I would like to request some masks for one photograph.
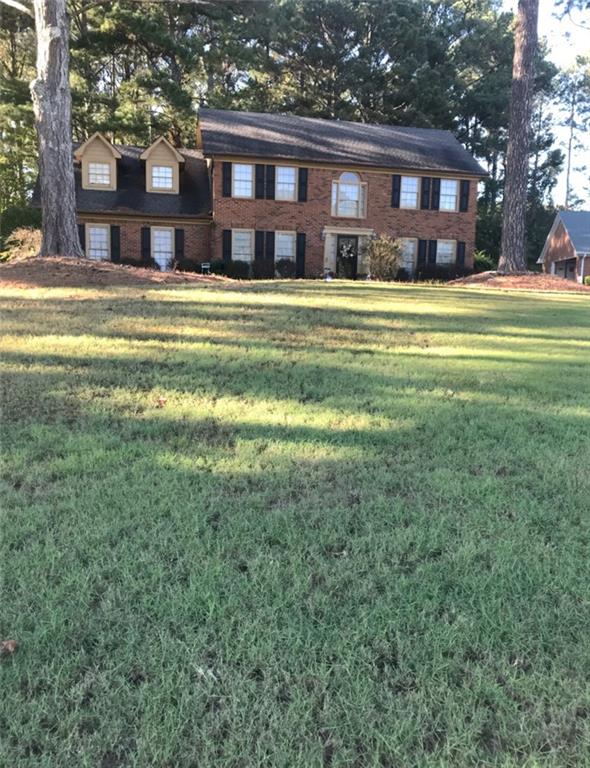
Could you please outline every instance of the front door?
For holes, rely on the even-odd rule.
[[[356,279],[357,275],[358,261],[358,236],[354,235],[337,235],[337,242],[336,273],[337,278],[350,279]]]

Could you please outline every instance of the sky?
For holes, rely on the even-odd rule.
[[[551,0],[540,0],[539,13],[539,38],[546,38],[549,48],[549,57],[559,68],[567,68],[574,63],[577,55],[590,55],[590,11],[582,11],[572,12],[571,16],[560,19],[556,11],[556,4]],[[589,168],[585,173],[572,174],[572,185],[575,193],[584,199],[583,209],[590,210],[590,193],[583,191],[588,185],[588,175],[590,171],[590,133],[584,137],[584,150],[574,157],[574,165],[585,163]],[[565,170],[560,176],[558,183],[553,192],[554,203],[563,206],[565,198]],[[568,135],[566,128],[556,126],[554,132],[559,146],[565,145]],[[503,7],[516,12],[517,0],[503,0]]]

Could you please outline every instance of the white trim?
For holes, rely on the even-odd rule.
[[[249,163],[232,163],[231,172],[231,197],[238,199],[255,199],[255,164]],[[250,195],[236,194],[235,189],[235,174],[237,166],[250,167],[251,171],[250,188]],[[245,183],[244,180],[238,180],[242,183]]]
[[[232,228],[231,253],[231,261],[243,261],[250,264],[254,262],[255,258],[255,230],[243,228]],[[248,233],[250,237],[251,255],[249,260],[244,259],[241,255],[236,258],[234,243],[235,233]]]
[[[375,230],[371,228],[359,228],[340,226],[325,226],[322,231],[322,237],[328,234],[357,235],[373,236],[375,234]]]
[[[143,151],[140,156],[140,160],[147,160],[152,151],[158,144],[163,143],[171,150],[176,160],[180,163],[184,163],[185,159],[175,148],[164,136],[160,136],[152,142],[152,144]]]
[[[275,187],[274,191],[275,195],[275,200],[279,202],[298,202],[298,190],[299,186],[298,181],[298,169],[296,166],[288,165],[275,165]],[[280,169],[286,169],[294,171],[294,190],[293,197],[279,197],[277,192],[279,181],[278,177]]]
[[[158,265],[161,271],[171,271],[175,256],[175,242],[174,227],[158,227],[150,226],[150,249],[152,261]],[[170,233],[171,251],[171,258],[169,266],[168,264],[168,269],[162,270],[155,258],[155,247],[154,245],[156,232],[161,232],[165,231]]]
[[[89,222],[84,224],[85,230],[85,247],[84,251],[87,258],[96,261],[111,261],[110,224],[106,223],[101,223]],[[91,229],[106,230],[106,245],[107,255],[105,259],[90,256],[91,244]]]

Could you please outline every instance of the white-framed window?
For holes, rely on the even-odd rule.
[[[276,166],[275,177],[275,200],[294,201],[297,199],[297,169],[294,167]]]
[[[151,171],[151,175],[152,189],[173,190],[173,168],[170,166],[165,166],[153,165]]]
[[[362,183],[358,174],[351,172],[343,172],[340,176],[338,180],[333,182],[332,187],[332,216],[352,218],[363,218],[366,214],[366,184]]]
[[[420,178],[407,176],[402,176],[401,180],[400,199],[400,208],[414,209],[418,208],[419,193],[420,185]]]
[[[458,211],[459,182],[457,180],[449,179],[441,179],[440,190],[440,195],[439,210],[450,211]]]
[[[152,259],[161,271],[171,271],[174,256],[174,230],[170,228],[151,227],[152,245]]]
[[[93,185],[110,186],[111,182],[111,168],[109,163],[89,162],[88,169],[88,183]]]
[[[110,255],[110,225],[87,224],[86,227],[87,238],[86,247],[86,253],[87,257],[93,260],[108,260]]]
[[[456,257],[456,241],[452,240],[438,240],[437,245],[436,264],[451,264],[455,263]]]
[[[232,166],[232,197],[243,198],[254,198],[254,166],[250,164],[244,164],[234,163]]]
[[[417,251],[417,240],[413,238],[401,238],[401,245],[402,249],[401,258],[401,267],[411,274],[415,270]]]
[[[279,231],[275,231],[275,262],[285,259],[294,261],[296,256],[296,232]]]
[[[237,261],[252,262],[254,258],[254,230],[232,229],[232,260]]]

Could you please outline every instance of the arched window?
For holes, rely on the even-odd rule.
[[[366,215],[365,211],[366,205],[366,184],[362,182],[359,175],[353,172],[342,172],[338,180],[333,181],[332,188],[332,215],[337,216],[355,218],[362,218]]]

